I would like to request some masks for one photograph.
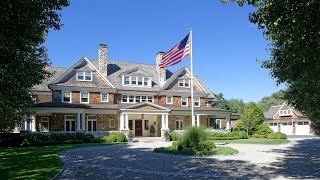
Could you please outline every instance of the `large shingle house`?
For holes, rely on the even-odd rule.
[[[53,76],[45,81],[41,84],[34,87],[32,91],[35,102],[37,102],[32,109],[33,115],[30,121],[23,122],[21,128],[23,130],[46,132],[56,132],[85,131],[98,136],[110,131],[122,131],[127,132],[131,129],[135,136],[150,136],[150,127],[153,125],[156,131],[155,136],[161,136],[165,130],[181,130],[188,126],[199,126],[201,125],[209,127],[231,129],[231,120],[238,116],[233,116],[231,111],[219,109],[215,107],[216,99],[214,95],[201,80],[199,77],[195,76],[194,83],[194,93],[195,121],[192,123],[191,112],[190,83],[190,73],[188,69],[184,67],[175,72],[171,72],[165,68],[160,68],[159,63],[164,53],[160,52],[156,54],[155,64],[147,64],[128,62],[114,61],[107,59],[107,45],[99,45],[99,58],[90,61],[85,56],[69,68],[47,67],[48,71],[54,72]]]
[[[311,125],[311,122],[308,117],[303,114],[292,107],[285,102],[282,105],[272,106],[264,114],[266,121],[274,132],[280,132],[284,133],[288,135],[309,135],[314,134],[314,132],[310,125]]]

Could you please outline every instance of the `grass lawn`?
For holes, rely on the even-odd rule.
[[[57,145],[37,147],[11,148],[0,148],[0,179],[51,179],[61,169],[63,164],[58,155],[59,152],[71,149],[82,147],[96,146],[107,145],[105,144],[98,144],[93,143],[89,144],[73,144]]]
[[[285,144],[290,142],[289,140],[285,139],[272,139],[256,138],[251,138],[247,139],[243,139],[229,140],[213,140],[215,144],[216,143],[226,143],[243,144],[257,144],[272,145]]]
[[[238,150],[234,149],[230,147],[223,147],[217,146],[214,150],[207,152],[209,151],[203,152],[197,151],[197,152],[189,150],[190,151],[178,151],[171,147],[164,147],[156,148],[155,147],[154,152],[160,153],[175,154],[192,155],[197,155],[201,156],[208,155],[230,155],[238,153]]]

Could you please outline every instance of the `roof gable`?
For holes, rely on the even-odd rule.
[[[125,75],[134,75],[139,76],[139,75],[151,77],[152,75],[149,73],[143,70],[138,67],[137,67],[130,69],[121,73],[120,72],[120,76]]]
[[[86,57],[82,57],[81,59],[74,64],[66,71],[59,77],[54,81],[50,84],[56,84],[72,86],[83,86],[81,85],[97,87],[98,86],[103,86],[110,87],[114,88],[113,84],[107,80],[108,79],[104,76],[102,74]],[[78,70],[87,70],[92,72],[93,80],[94,81],[88,82],[76,81],[76,74]]]
[[[189,70],[185,67],[183,67],[174,73],[167,81],[163,86],[161,89],[162,90],[174,90],[178,83],[179,78],[183,77],[184,78],[191,78],[191,74]],[[204,88],[204,86],[200,82],[194,75],[193,81],[194,79],[194,91],[201,91],[207,93],[211,93],[207,90],[209,89]],[[190,88],[186,89],[189,91]]]

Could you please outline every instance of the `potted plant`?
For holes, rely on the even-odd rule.
[[[170,135],[168,130],[165,130],[164,133],[165,140],[166,142],[170,142]]]
[[[133,143],[133,136],[134,136],[132,131],[129,131],[127,136],[128,138],[128,143]]]
[[[150,128],[150,136],[153,137],[155,136],[155,129],[154,125],[151,125]]]

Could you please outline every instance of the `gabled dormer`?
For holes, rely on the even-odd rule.
[[[131,69],[120,74],[120,76],[122,79],[122,84],[123,86],[138,87],[143,87],[148,88],[152,87],[152,75],[145,71],[137,67],[132,69]]]

